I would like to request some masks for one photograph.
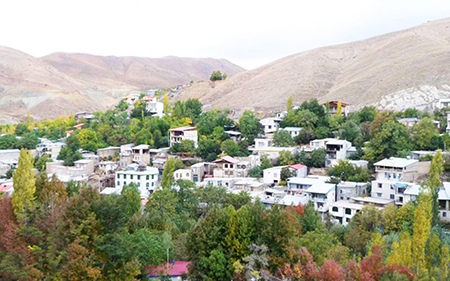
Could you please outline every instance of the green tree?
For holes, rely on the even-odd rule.
[[[28,128],[29,125],[25,123],[20,123],[16,125],[15,130],[15,135],[20,136],[24,135],[25,134],[30,132],[30,130]]]
[[[165,114],[168,114],[170,111],[170,106],[169,99],[167,93],[167,92],[164,93],[163,104],[163,110]]]
[[[4,136],[0,136],[0,149],[4,150],[5,149],[12,149],[16,147],[17,147],[17,139],[15,135],[2,135]]]
[[[294,143],[294,142],[290,133],[291,132],[289,132],[285,130],[277,130],[274,135],[273,142],[275,146],[284,147],[289,147],[295,144]]]
[[[33,167],[33,159],[31,155],[28,150],[20,150],[20,155],[18,163],[18,167],[13,175],[14,191],[12,197],[12,205],[14,209],[14,212],[19,221],[25,218],[25,213],[34,209],[35,176],[34,178]]]
[[[369,160],[373,161],[377,161],[397,155],[400,151],[407,151],[411,150],[409,134],[407,128],[403,125],[395,121],[390,120],[383,124],[380,132],[375,135],[375,136],[368,145],[365,153],[365,157]]]
[[[139,190],[137,185],[133,183],[129,185],[126,185],[123,187],[119,201],[125,212],[130,218],[141,210],[141,199]]]
[[[199,141],[199,142],[197,150],[197,155],[201,157],[204,161],[210,162],[216,160],[218,156],[221,152],[221,145],[216,141],[208,138],[204,138]]]
[[[230,156],[245,156],[241,151],[241,149],[239,145],[232,140],[230,139],[225,141],[224,141],[221,146],[221,150],[226,154]]]
[[[293,165],[295,160],[295,158],[293,154],[289,151],[288,150],[284,150],[279,152],[279,156],[277,160],[278,161],[278,165],[282,166],[287,165]]]
[[[259,134],[263,133],[263,128],[261,124],[252,111],[246,110],[242,115],[239,120],[239,125],[240,131],[242,135],[249,143],[249,144],[253,144],[255,139]]]
[[[161,186],[164,188],[170,188],[173,184],[173,174],[175,170],[175,159],[173,158],[168,158],[164,166],[161,183]]]
[[[129,106],[127,102],[125,100],[121,100],[117,106],[115,107],[120,111],[125,111],[127,110]]]
[[[442,186],[441,177],[443,174],[443,160],[442,151],[439,149],[433,158],[430,169],[429,182],[429,186],[431,190],[432,210],[432,225],[434,226],[438,225],[440,216],[439,211],[439,205],[438,196],[441,186]]]
[[[288,99],[286,107],[288,109],[286,109],[289,113],[293,108],[293,98],[291,95]]]
[[[213,71],[210,77],[211,82],[212,81],[215,81],[224,79],[222,74],[218,69],[217,71]]]
[[[420,122],[413,126],[411,131],[412,136],[411,138],[413,146],[416,150],[433,150],[437,148],[433,144],[433,138],[436,138],[438,135],[437,131],[431,118],[423,118]]]
[[[312,151],[311,156],[311,161],[313,166],[316,167],[320,168],[321,167],[325,167],[326,155],[326,150],[321,148],[322,149],[316,149]]]
[[[44,154],[44,155],[40,157],[36,157],[34,163],[34,167],[40,171],[41,172],[46,170],[46,163],[54,161],[50,158],[50,155],[48,154]]]

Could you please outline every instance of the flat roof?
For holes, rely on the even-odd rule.
[[[282,130],[291,131],[300,131],[304,128],[302,127],[284,127],[286,128],[282,128]]]
[[[347,207],[349,208],[361,210],[364,206],[364,205],[349,201],[350,200],[340,200],[331,205],[333,206],[331,207]]]
[[[369,203],[377,204],[381,204],[386,205],[394,202],[394,200],[390,199],[379,198],[371,197],[354,197],[350,198],[353,199],[355,201]]]
[[[339,145],[347,143],[351,143],[345,140],[333,139],[332,139],[330,140],[325,144],[328,145]]]
[[[271,188],[268,188],[263,191],[266,192],[278,194],[283,194],[285,193],[284,190],[280,190]]]
[[[334,187],[335,189],[335,184],[323,183],[316,183],[312,185],[312,186],[305,190],[305,192],[309,193],[313,193],[326,194],[332,190]]]
[[[304,178],[300,177],[292,177],[288,179],[288,183],[310,185],[318,183],[324,183],[331,178],[328,177],[319,177],[315,178],[309,177]]]
[[[403,158],[392,157],[390,158],[386,158],[374,164],[374,166],[383,166],[390,167],[403,168],[415,163],[419,162],[418,160]]]
[[[188,126],[185,126],[181,127],[175,128],[168,130],[172,132],[177,131],[184,131],[197,130],[197,128],[196,127]]]
[[[132,148],[133,150],[138,149],[149,149],[150,146],[148,145],[143,144],[133,147]]]

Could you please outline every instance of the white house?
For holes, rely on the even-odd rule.
[[[355,197],[360,197],[364,195],[368,194],[367,187],[370,183],[362,183],[346,181],[342,181],[337,184],[337,200],[350,200],[350,198]]]
[[[309,195],[309,201],[313,202],[315,209],[320,212],[323,220],[325,213],[329,212],[329,208],[335,201],[335,190],[336,192],[335,184],[325,183],[315,183],[303,192]]]
[[[339,160],[344,160],[347,158],[347,154],[348,150],[352,147],[352,143],[345,140],[332,139],[328,141],[327,141],[325,145],[326,145],[326,167],[331,167],[337,164]]]
[[[297,194],[301,194],[310,187],[315,184],[321,184],[325,183],[330,179],[329,177],[309,176],[307,177],[292,177],[287,180],[287,193],[293,195]]]
[[[265,118],[260,120],[260,122],[264,128],[264,133],[267,134],[276,132],[280,127],[280,122],[283,120],[279,118],[269,117],[271,118]]]
[[[307,173],[307,166],[300,164],[296,164],[294,165],[278,166],[270,168],[264,169],[263,172],[263,182],[266,184],[279,183],[281,180],[281,172],[284,168],[288,168],[292,174],[296,177],[306,177]]]
[[[187,180],[192,181],[192,173],[191,169],[179,169],[175,171],[174,172],[173,177],[175,182],[179,180]]]
[[[287,127],[280,129],[283,130],[288,131],[291,135],[292,138],[294,138],[300,134],[300,131],[304,128],[300,127]]]
[[[412,182],[416,180],[419,174],[419,161],[412,159],[391,157],[382,160],[374,164],[376,173],[376,180],[390,180],[401,181]]]
[[[181,143],[181,141],[186,140],[190,140],[194,142],[196,148],[198,145],[198,137],[197,128],[195,127],[186,126],[184,127],[180,127],[172,129],[169,130],[170,138],[170,147],[172,147],[174,143]]]
[[[159,175],[158,169],[141,164],[130,164],[126,170],[116,171],[116,176],[115,180],[116,184],[116,190],[120,193],[125,185],[133,183],[137,185],[140,191],[142,198],[145,198],[157,188],[158,175]]]

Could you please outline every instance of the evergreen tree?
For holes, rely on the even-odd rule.
[[[33,158],[28,150],[20,150],[20,155],[18,163],[18,167],[13,175],[14,191],[12,197],[12,203],[16,217],[19,219],[23,219],[26,211],[32,210],[34,206],[35,180],[34,174],[32,170],[33,168]]]

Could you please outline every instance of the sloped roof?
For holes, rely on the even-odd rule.
[[[195,130],[198,128],[189,126],[183,126],[185,127],[181,127],[170,129],[169,131],[173,132],[176,131],[188,131]]]
[[[308,167],[302,164],[295,164],[288,167],[296,170],[302,169]]]
[[[227,162],[230,163],[235,164],[239,162],[240,160],[227,155],[228,156],[224,156],[217,160],[213,161],[213,163]]]

